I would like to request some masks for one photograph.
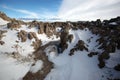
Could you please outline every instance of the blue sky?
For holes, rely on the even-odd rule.
[[[120,0],[0,0],[0,11],[2,11],[6,13],[9,16],[13,18],[59,18],[65,20],[95,20],[99,18],[100,19],[109,19],[115,17],[120,16]]]
[[[1,0],[0,3],[0,10],[6,13],[8,16],[17,18],[22,17],[37,17],[41,16],[39,17],[45,17],[46,15],[46,17],[51,15],[52,16],[56,16],[60,5],[62,1],[60,0]],[[33,15],[31,14],[29,13],[33,13]]]

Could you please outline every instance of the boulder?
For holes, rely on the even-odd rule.
[[[13,21],[7,24],[7,27],[10,29],[16,29],[21,27],[21,25],[19,21],[15,20],[13,20]]]
[[[81,51],[85,50],[88,51],[88,49],[89,48],[85,47],[85,45],[84,41],[80,40],[79,40],[75,47],[76,48],[80,50]]]
[[[5,36],[4,33],[8,32],[5,30],[0,30],[0,40]]]
[[[0,45],[4,45],[6,43],[4,41],[0,41]]]
[[[97,52],[91,52],[87,55],[90,57],[94,56],[92,55],[97,55],[99,53]]]
[[[30,32],[28,33],[28,37],[31,41],[31,39],[35,38],[35,40],[38,40],[38,38],[35,32]]]
[[[19,33],[18,31],[18,36],[17,34],[18,38],[22,41],[20,42],[25,42],[27,39],[27,32],[23,30],[22,29]]]
[[[44,32],[44,23],[39,23],[38,28],[38,34],[43,34]]]
[[[38,27],[38,23],[35,19],[34,21],[30,22],[28,28]]]
[[[69,36],[68,34],[68,40],[71,44],[73,37],[73,36],[71,33]]]
[[[120,64],[117,64],[114,68],[115,70],[120,71]]]

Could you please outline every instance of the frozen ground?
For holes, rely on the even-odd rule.
[[[98,68],[98,57],[97,55],[92,57],[93,58],[88,57],[87,54],[92,51],[97,51],[101,52],[103,50],[96,49],[99,47],[97,42],[96,41],[99,37],[99,35],[93,35],[87,28],[83,30],[69,30],[69,34],[73,34],[74,37],[71,43],[68,42],[68,48],[62,53],[58,54],[54,45],[47,47],[45,51],[48,56],[49,60],[53,62],[54,63],[54,67],[51,71],[46,77],[45,80],[106,80],[108,77],[113,78],[120,78],[120,72],[118,72],[112,69],[115,65],[119,63],[120,65],[120,50],[116,50],[116,52],[115,53],[111,53],[110,56],[111,56],[109,60],[105,60],[107,64],[105,68],[101,69]],[[34,51],[32,46],[30,46],[33,40],[28,40],[24,43],[21,43],[18,39],[17,36],[17,31],[15,30],[8,30],[6,26],[4,25],[6,24],[5,22],[3,27],[0,27],[0,30],[6,30],[9,32],[5,33],[6,36],[1,39],[6,42],[5,43],[5,44],[1,46],[0,44],[0,80],[22,80],[22,79],[28,71],[35,72],[39,70],[43,67],[42,64],[43,64],[41,60],[37,61],[34,66],[31,67],[31,64],[35,61],[18,61],[18,60],[6,55],[4,55],[4,52],[11,52],[16,51],[16,48],[14,48],[15,45],[19,45],[18,50],[22,56],[20,60],[21,60],[29,54],[30,54]],[[70,56],[68,55],[70,50],[75,46],[79,39],[83,40],[88,48],[89,50],[89,52],[83,51],[76,51],[74,55],[72,56]],[[55,41],[60,39],[55,36],[49,38],[44,34],[37,34],[38,38],[42,40],[42,43],[43,45],[51,41]],[[22,27],[18,29],[18,31],[22,30],[26,30],[28,32],[32,31],[37,33],[37,29],[36,28],[32,28],[30,29],[26,27],[28,26],[22,25]],[[18,43],[14,42],[17,40],[20,42]],[[89,38],[91,41],[90,43],[88,40]]]

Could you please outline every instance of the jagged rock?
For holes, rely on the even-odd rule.
[[[38,60],[42,60],[43,62],[43,68],[37,72],[36,73],[28,72],[23,78],[23,80],[44,80],[45,76],[46,77],[53,67],[53,63],[48,60],[48,57],[47,57],[45,52],[42,51],[45,51],[41,49],[43,48],[40,48],[34,52],[35,58],[33,58],[37,61]]]
[[[5,30],[0,30],[0,40],[5,36],[4,33],[8,32]]]
[[[115,66],[114,69],[118,71],[120,71],[120,64],[119,64]]]
[[[34,21],[31,22],[29,26],[29,28],[38,27],[38,22],[34,20]]]
[[[42,44],[41,40],[36,40],[35,42],[34,40],[31,46],[33,46],[36,51]]]
[[[45,23],[44,30],[45,34],[49,37],[53,35],[52,34],[51,25],[49,23]]]
[[[71,44],[73,37],[72,33],[71,35],[68,35],[68,40]]]
[[[0,18],[2,18],[4,20],[11,21],[11,18],[9,17],[4,13],[0,11]]]
[[[31,41],[31,39],[35,38],[35,40],[38,40],[38,38],[35,32],[30,32],[28,33],[28,37]]]
[[[105,65],[104,59],[109,59],[110,58],[109,53],[104,51],[103,53],[102,53],[98,56],[99,64],[98,63],[99,68],[103,68]]]
[[[4,41],[0,41],[0,45],[4,45],[6,43]]]
[[[44,23],[40,23],[38,27],[38,34],[43,34],[44,32]]]
[[[85,45],[84,41],[80,40],[79,40],[75,47],[76,48],[79,50],[83,51],[84,50],[88,51],[88,49],[89,48],[85,47]]]
[[[67,45],[68,38],[68,32],[67,31],[63,31],[62,33],[61,31],[60,40],[60,44],[62,51],[63,52],[66,48],[67,50],[68,44]]]
[[[107,45],[105,49],[107,52],[114,53],[116,49],[116,44],[113,42],[111,42],[111,43]]]
[[[21,26],[20,22],[16,20],[12,20],[12,22],[7,24],[7,27],[10,29],[16,29],[21,27]]]
[[[97,55],[99,53],[97,52],[91,52],[87,55],[90,57],[94,56],[92,55]]]
[[[105,62],[103,60],[99,60],[99,65],[98,63],[99,68],[103,68],[105,66]]]
[[[19,33],[18,31],[18,35],[17,35],[20,40],[21,38],[21,42],[25,42],[27,39],[27,32],[23,30],[22,29]]]
[[[99,19],[97,19],[95,23],[96,27],[101,27],[102,25],[101,20]]]
[[[71,49],[69,54],[70,56],[74,55],[74,53],[75,49],[73,49],[75,48]]]

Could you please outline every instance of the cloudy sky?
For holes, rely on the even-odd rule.
[[[0,0],[0,11],[2,11],[6,13],[9,16],[13,18],[59,18],[65,20],[95,20],[99,18],[102,19],[111,19],[109,18],[120,16],[120,0]]]

